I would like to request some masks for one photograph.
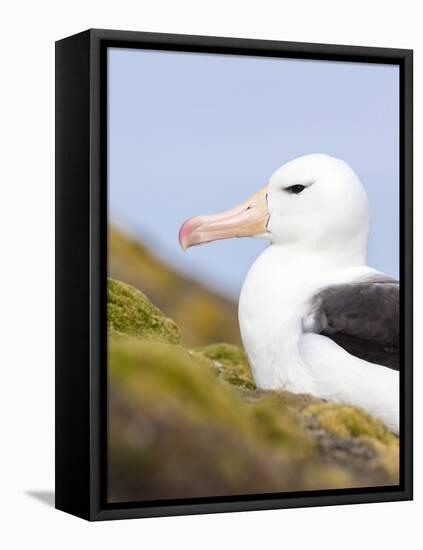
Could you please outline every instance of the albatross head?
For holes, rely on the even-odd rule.
[[[185,249],[191,246],[226,238],[250,236],[265,238],[278,245],[294,244],[306,250],[336,249],[350,247],[359,251],[360,255],[365,255],[367,243],[369,217],[368,212],[367,196],[359,179],[352,169],[343,161],[324,154],[312,154],[297,158],[287,163],[274,172],[267,185],[236,207],[221,213],[190,218],[182,225],[179,235],[180,244]]]

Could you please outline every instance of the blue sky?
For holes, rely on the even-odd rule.
[[[254,260],[267,243],[254,239],[236,239],[212,243],[183,252],[178,245],[178,231],[182,222],[190,216],[223,210],[236,204],[267,183],[272,172],[288,160],[307,153],[323,152],[345,159],[358,174],[368,192],[372,217],[368,264],[391,276],[398,277],[399,267],[399,72],[397,66],[155,51],[112,48],[109,53],[109,216],[111,221],[139,238],[156,254],[180,270],[233,297],[237,297],[246,273]]]

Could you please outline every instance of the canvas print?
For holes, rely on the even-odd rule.
[[[399,291],[399,67],[395,65],[116,48],[108,48],[108,407],[107,502],[122,503],[265,494],[279,494],[399,485],[399,375],[400,352]]]

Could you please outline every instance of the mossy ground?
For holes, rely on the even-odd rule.
[[[245,353],[237,345],[216,344],[190,350],[185,348],[177,325],[165,316],[138,290],[117,281],[109,280],[109,416],[110,420],[109,449],[109,498],[114,501],[250,493],[391,484],[398,481],[398,439],[380,423],[358,409],[326,403],[307,395],[294,395],[287,392],[262,392],[255,389]]]
[[[172,344],[181,344],[181,335],[178,327],[174,321],[164,316],[162,312],[152,304],[142,292],[129,285],[109,278],[108,283],[108,329],[110,333],[124,334],[141,338],[167,341]]]
[[[199,348],[195,351],[212,361],[217,371],[223,380],[233,386],[246,389],[255,389],[255,385],[245,352],[239,346],[223,343],[218,343]]]
[[[381,421],[372,417],[365,412],[351,406],[346,405],[321,402],[309,406],[304,410],[305,414],[310,414],[317,417],[321,426],[338,437],[355,437],[370,438],[387,445],[396,445],[398,440]]]
[[[385,474],[392,484],[399,483],[399,439],[379,420],[368,415],[365,411],[346,405],[321,402],[310,405],[304,409],[304,415],[310,415],[318,421],[320,427],[329,434],[341,440],[355,443],[355,457],[362,455],[366,458],[365,467],[367,474],[373,472],[375,478],[383,478]]]

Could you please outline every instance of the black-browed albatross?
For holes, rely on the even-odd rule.
[[[359,406],[384,421],[391,430],[398,433],[399,425],[399,283],[366,265],[369,219],[367,195],[358,177],[344,161],[323,154],[311,154],[289,161],[274,173],[265,187],[235,208],[222,213],[191,218],[182,225],[179,235],[180,244],[184,248],[220,239],[248,236],[263,237],[271,243],[252,265],[242,287],[238,309],[241,334],[257,387],[272,390],[284,389],[296,393],[308,393],[327,400]]]

